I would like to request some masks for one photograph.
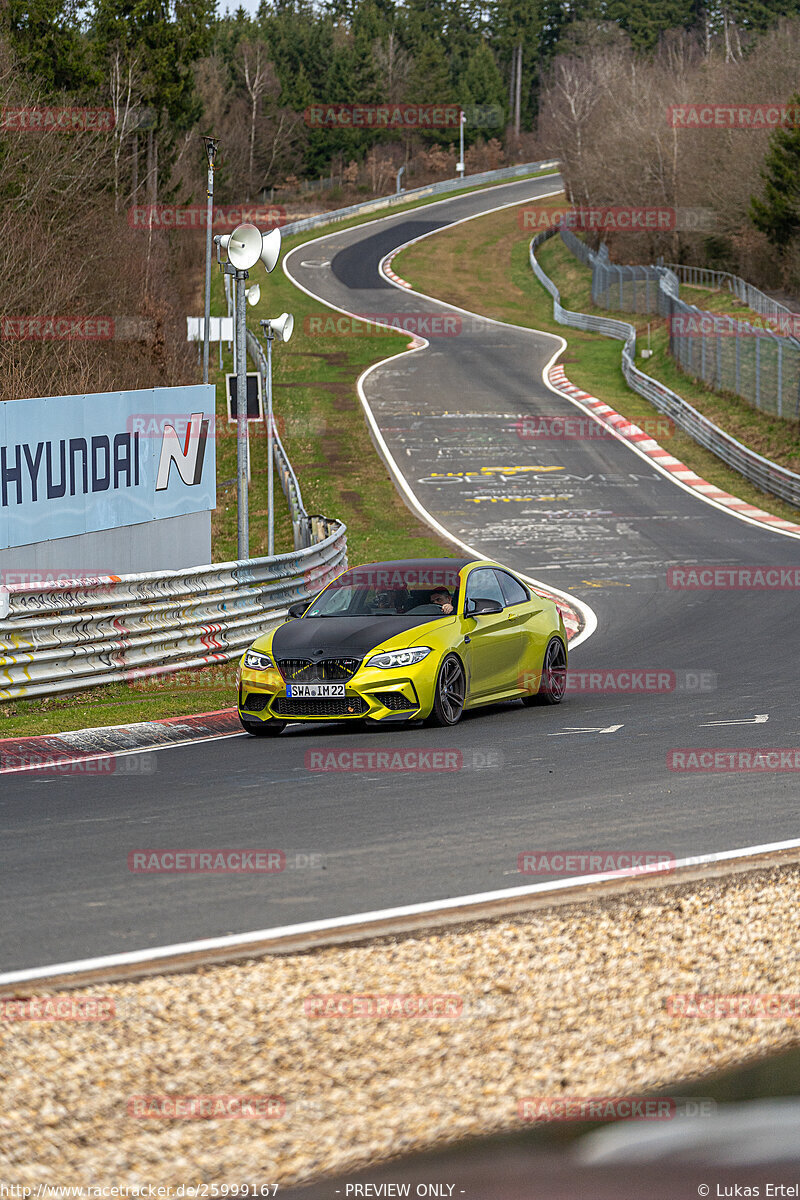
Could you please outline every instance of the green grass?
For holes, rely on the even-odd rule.
[[[418,290],[436,295],[439,299],[494,318],[557,334],[569,341],[562,361],[573,384],[601,398],[638,425],[658,418],[657,409],[627,386],[621,371],[620,342],[560,326],[552,317],[552,299],[532,274],[528,258],[529,233],[519,230],[513,210],[473,220],[435,235],[401,253],[394,261],[393,268]],[[739,398],[714,394],[678,370],[666,349],[666,331],[650,317],[653,356],[641,366],[741,440],[763,454],[795,468],[800,464],[800,425],[758,412]],[[658,437],[662,444],[706,480],[743,499],[787,520],[798,521],[798,510],[757,489],[682,432],[676,429],[670,438]],[[539,261],[560,289],[563,306],[578,311],[591,310],[590,272],[571,255],[559,238],[552,238],[539,250]],[[646,346],[647,318],[620,313],[637,325],[638,349]],[[464,260],[471,264],[468,276],[459,269]],[[556,200],[542,202],[555,206]]]
[[[393,334],[346,336],[333,332],[321,337],[307,329],[306,318],[328,316],[333,312],[292,286],[279,265],[268,278],[260,269],[252,277],[261,283],[261,302],[248,310],[248,327],[260,333],[259,319],[287,310],[295,315],[294,335],[288,344],[273,343],[273,402],[283,442],[298,478],[306,511],[340,518],[348,526],[348,556],[351,563],[395,557],[453,556],[457,551],[422,525],[402,501],[370,438],[357,395],[355,381],[367,366],[408,348],[408,336]],[[98,686],[75,693],[1,702],[2,736],[13,737],[176,716],[231,707],[235,698],[235,662],[133,682]],[[223,374],[232,370],[232,356],[225,350],[221,372],[216,344],[210,348],[210,381],[216,385],[218,498],[212,521],[213,561],[231,561],[237,557],[236,514],[236,426],[228,426]],[[254,557],[267,554],[267,488],[266,439],[263,425],[251,424],[250,551]],[[276,473],[274,477],[275,548],[278,554],[293,549],[289,512]],[[385,215],[379,212],[338,222],[284,239],[282,259],[293,247]],[[212,313],[225,314],[223,278],[215,265],[212,280]],[[423,207],[441,198],[434,195],[387,210],[387,215]],[[519,180],[451,191],[446,198]],[[526,178],[536,178],[551,172],[536,172]]]

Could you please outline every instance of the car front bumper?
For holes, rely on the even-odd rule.
[[[261,721],[324,721],[369,720],[384,723],[412,720],[429,715],[433,700],[433,687],[430,680],[430,668],[424,671],[418,669],[425,666],[425,660],[416,668],[386,671],[375,668],[360,668],[345,684],[345,696],[340,698],[291,698],[286,696],[286,683],[277,669],[259,672],[241,668],[238,701],[239,715],[250,723]]]

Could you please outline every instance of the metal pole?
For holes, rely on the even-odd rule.
[[[203,337],[203,383],[208,384],[209,366],[210,308],[211,273],[211,261],[214,173],[214,163],[216,151],[216,140],[209,138],[204,138],[208,162],[207,187],[207,214],[205,272],[204,330]]]
[[[274,337],[271,326],[267,325],[267,455],[268,527],[268,556],[274,556],[274,522],[273,499],[273,420],[272,397],[272,345]]]
[[[245,285],[248,275],[248,271],[236,270],[236,293],[235,297],[237,366],[237,559],[242,560],[249,558],[248,467],[247,381],[246,372],[246,308]]]
[[[464,175],[464,132],[465,114],[461,110],[459,127],[460,133],[459,172],[459,177],[463,179]]]

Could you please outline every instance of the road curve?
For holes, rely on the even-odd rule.
[[[542,369],[558,347],[558,338],[463,317],[457,336],[431,338],[427,349],[389,361],[366,375],[363,393],[387,446],[421,504],[454,535],[486,554],[588,601],[598,616],[598,630],[573,655],[574,668],[652,668],[675,673],[676,689],[662,694],[574,694],[559,708],[530,711],[515,703],[468,716],[454,730],[292,727],[275,743],[239,737],[127,756],[126,771],[106,778],[6,776],[0,781],[0,970],[5,971],[539,882],[517,872],[518,855],[526,851],[593,850],[694,855],[797,837],[797,773],[770,770],[703,774],[670,771],[666,755],[677,746],[764,749],[800,746],[796,675],[800,637],[796,591],[671,591],[665,572],[683,564],[799,566],[800,543],[712,508],[665,478],[619,441],[601,439],[532,442],[518,436],[520,415],[576,412],[542,382]],[[506,185],[326,236],[287,256],[287,274],[323,301],[355,313],[442,312],[443,306],[392,287],[377,268],[386,252],[429,229],[554,190],[552,178]],[[285,850],[288,869],[272,875],[140,875],[128,871],[128,854],[137,848],[263,847]],[[320,772],[308,752],[329,749],[458,749],[464,767],[450,772]],[[692,686],[702,672],[706,691]]]

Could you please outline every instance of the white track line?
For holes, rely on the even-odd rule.
[[[669,871],[636,872],[612,872],[566,878],[517,888],[497,890],[451,898],[431,903],[422,903],[356,914],[343,917],[309,922],[183,943],[8,972],[0,975],[0,985],[8,985],[52,977],[153,962],[173,956],[200,953],[324,931],[344,930],[353,926],[417,915],[434,915],[459,908],[529,896],[533,896],[620,879],[634,879],[664,875],[668,881],[674,871],[688,867],[725,862],[760,854],[769,854],[800,847],[800,838],[676,860]]]
[[[363,384],[372,372],[389,363],[428,348],[428,340],[415,335],[420,344],[379,361],[366,368],[357,381],[358,394],[372,437],[398,489],[413,512],[437,533],[470,555],[482,559],[487,557],[448,530],[426,509],[413,491],[390,451],[368,402]],[[592,608],[577,597],[548,583],[517,572],[535,588],[540,588],[558,597],[580,612],[584,622],[584,629],[568,644],[571,651],[588,639],[597,629],[597,618]],[[351,232],[354,227],[321,236],[294,248],[283,260],[284,273],[293,285],[317,302],[350,317],[364,320],[364,314],[357,314],[325,300],[307,288],[288,271],[288,262],[292,256],[319,242]],[[518,199],[479,213],[474,217],[485,216],[523,203]],[[541,336],[552,337],[561,344],[546,366],[548,370],[566,345],[564,339],[551,334]],[[457,308],[437,299],[403,288],[404,294],[414,294],[447,308]],[[457,309],[467,315],[499,325],[509,324],[482,317],[463,309]],[[562,188],[530,198],[538,200],[561,194]],[[450,229],[466,220],[475,219],[471,216],[448,224],[445,228]],[[373,324],[397,332],[395,328],[369,318]],[[387,253],[386,258],[399,252],[401,247]],[[378,270],[382,275],[383,259]],[[379,221],[364,222],[368,226]],[[388,282],[397,285],[384,275]],[[382,217],[379,222],[390,218]],[[537,332],[525,329],[528,333]]]

